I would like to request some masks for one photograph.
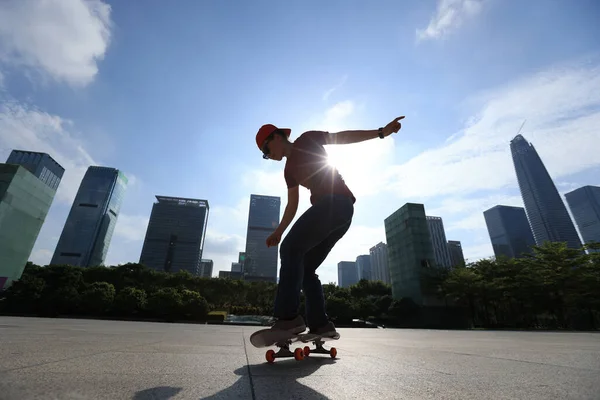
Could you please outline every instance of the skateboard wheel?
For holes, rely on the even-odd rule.
[[[336,358],[337,352],[336,348],[334,347],[331,348],[329,353],[330,353],[331,358]]]
[[[294,351],[294,359],[298,361],[303,360],[304,356],[303,352],[301,348],[296,348]]]
[[[305,358],[306,357],[308,357],[310,353],[310,349],[309,346],[305,346],[303,350]]]
[[[267,361],[267,362],[272,363],[275,361],[275,354],[274,350],[271,349],[267,351],[265,356]]]

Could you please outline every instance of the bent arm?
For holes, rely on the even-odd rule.
[[[298,185],[288,189],[288,199],[286,207],[281,221],[277,229],[282,235],[294,218],[298,208],[299,198],[299,187]]]

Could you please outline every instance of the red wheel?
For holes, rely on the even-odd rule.
[[[267,362],[272,363],[275,361],[275,353],[273,349],[267,351],[265,356],[267,361]]]
[[[330,354],[331,358],[336,358],[337,352],[336,348],[334,347],[333,346],[330,350]]]
[[[296,348],[294,351],[294,359],[298,361],[303,360],[304,356],[303,352],[301,348]]]
[[[307,346],[305,346],[303,350],[305,358],[306,357],[308,357],[310,353],[310,348]]]

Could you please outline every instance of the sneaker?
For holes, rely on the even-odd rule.
[[[287,331],[295,335],[302,333],[306,330],[306,325],[302,316],[298,314],[294,319],[290,320],[286,320],[280,319],[276,320],[272,325],[270,329],[273,330],[280,330]]]
[[[318,335],[319,336],[331,338],[335,339],[339,339],[340,335],[336,330],[334,325],[333,322],[329,321],[328,323],[318,328],[314,329],[310,328],[310,334]]]

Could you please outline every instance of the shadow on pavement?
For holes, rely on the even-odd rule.
[[[162,386],[143,390],[138,392],[134,395],[133,400],[167,400],[173,397],[179,393],[183,389],[181,388],[172,387],[166,386]]]
[[[335,359],[312,357],[299,362],[292,359],[284,360],[278,360],[273,364],[261,363],[263,364],[250,365],[253,389],[257,400],[266,397],[276,399],[287,399],[291,398],[329,400],[326,396],[302,384],[296,380],[310,375],[316,371],[322,366],[334,364]],[[239,379],[232,386],[210,396],[201,398],[201,400],[233,399],[240,398],[250,398],[248,379]],[[243,366],[233,371],[237,376],[248,376],[248,366]]]
[[[278,360],[273,364],[262,363],[250,366],[253,387],[257,400],[264,397],[281,399],[291,398],[329,400],[325,396],[297,381],[299,379],[310,375],[317,371],[321,366],[334,364],[335,360],[328,358],[311,357],[299,362],[292,359]],[[210,396],[201,398],[201,400],[234,399],[241,399],[252,398],[250,391],[250,383],[248,379],[240,378],[231,386]],[[175,396],[183,389],[175,387],[160,386],[143,390],[136,393],[132,400],[168,400]],[[248,377],[248,367],[246,365],[235,370],[235,374],[241,377]]]

